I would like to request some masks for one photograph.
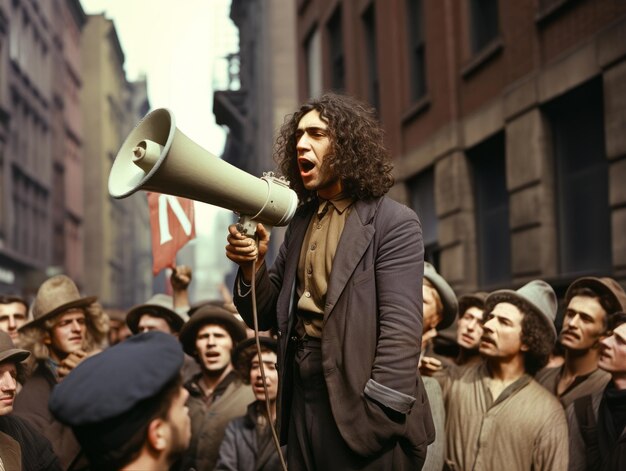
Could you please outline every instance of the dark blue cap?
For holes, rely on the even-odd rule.
[[[114,430],[115,436],[109,437],[114,441],[131,435],[149,421],[156,408],[150,399],[163,390],[165,386],[179,377],[184,358],[182,347],[176,337],[159,331],[153,331],[136,335],[81,362],[64,380],[54,387],[49,402],[49,409],[59,421],[72,427],[82,446],[87,445],[77,431],[82,430],[84,440],[101,434],[105,424],[108,432]],[[110,441],[107,446],[115,446]]]

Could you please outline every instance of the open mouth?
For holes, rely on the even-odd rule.
[[[495,341],[492,339],[488,337],[486,337],[482,336],[480,341],[482,342],[480,343],[487,343],[493,345],[495,345]]]
[[[306,173],[307,173],[314,169],[315,165],[315,164],[307,159],[303,158],[298,158],[298,162],[301,172]]]

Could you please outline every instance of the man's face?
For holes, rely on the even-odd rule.
[[[468,349],[474,349],[478,348],[483,332],[482,324],[483,314],[483,310],[475,306],[470,306],[458,320],[457,325],[457,343],[462,347]]]
[[[188,391],[183,386],[172,402],[168,415],[168,422],[170,430],[170,442],[171,444],[169,452],[170,460],[173,461],[184,454],[189,446],[191,435],[191,423],[186,402],[189,395]]]
[[[15,363],[10,361],[0,363],[0,416],[6,415],[12,412],[14,399],[17,391],[17,383],[16,379],[17,375],[17,371]]]
[[[196,336],[196,352],[200,365],[204,372],[218,375],[231,368],[231,352],[233,348],[233,342],[227,330],[220,325],[214,324],[206,324],[199,329]]]
[[[332,173],[328,166],[323,166],[324,161],[331,148],[327,125],[321,118],[317,110],[312,110],[303,116],[298,124],[295,137],[297,145],[297,160],[303,185],[308,191],[316,191],[321,198],[329,199],[340,193],[342,188],[341,181]]]
[[[26,323],[27,315],[26,305],[18,302],[12,302],[14,303],[0,304],[0,330],[9,334],[13,342],[16,343],[18,339],[18,329]]]
[[[522,325],[523,314],[517,307],[509,303],[503,302],[497,304],[487,316],[486,320],[483,326],[483,333],[479,346],[479,352],[489,358],[496,358],[504,360],[511,359],[518,355],[522,355],[522,351],[527,349],[525,345],[521,342]]]
[[[439,296],[436,289],[426,284],[423,284],[423,331],[426,332],[436,327],[442,318],[442,314],[439,308]]]
[[[268,399],[271,401],[276,401],[278,390],[278,374],[276,367],[277,355],[273,352],[265,351],[267,352],[262,352],[262,361],[266,380],[266,384],[268,392]],[[255,355],[251,361],[250,380],[255,396],[257,400],[265,400],[265,394],[258,355]]]
[[[602,369],[612,374],[618,374],[622,376],[626,375],[626,323],[620,325],[613,330],[612,334],[604,338],[600,342],[600,357],[597,365]]]
[[[565,348],[573,350],[587,350],[598,347],[600,338],[605,333],[606,317],[606,313],[599,302],[597,298],[586,296],[574,296],[570,301],[564,316],[563,325],[560,335],[560,342]]]
[[[174,334],[173,333],[169,325],[165,319],[161,317],[150,315],[152,314],[143,314],[140,318],[138,325],[138,333],[141,333],[151,331],[159,331],[170,334]]]
[[[44,341],[49,346],[51,358],[59,363],[69,354],[83,348],[86,336],[86,321],[84,312],[81,309],[75,308],[66,311],[58,316],[54,325],[46,337]]]

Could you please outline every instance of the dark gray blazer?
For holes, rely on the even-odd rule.
[[[434,429],[427,397],[417,368],[422,330],[422,305],[423,247],[421,226],[415,213],[407,207],[385,197],[372,200],[356,201],[348,217],[336,252],[326,298],[322,343],[323,367],[334,417],[341,435],[353,451],[364,457],[374,455],[400,441],[405,452],[424,458],[427,444],[434,440]],[[289,341],[294,325],[294,297],[300,249],[310,220],[317,207],[317,202],[313,201],[299,208],[289,226],[275,262],[269,271],[264,264],[258,271],[256,291],[260,330],[278,328],[279,408],[279,424],[282,440],[286,441],[292,391],[293,344]],[[239,292],[239,277],[235,287],[235,304],[248,325],[253,326],[251,295]]]

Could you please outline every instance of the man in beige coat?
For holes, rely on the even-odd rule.
[[[447,408],[446,429],[447,448],[446,461],[449,470],[563,471],[567,469],[568,454],[566,417],[559,401],[533,379],[532,375],[546,363],[556,336],[553,322],[557,307],[556,295],[548,284],[536,279],[516,291],[502,290],[490,294],[486,301],[487,313],[479,350],[486,361],[454,371],[443,380],[444,399]]]

